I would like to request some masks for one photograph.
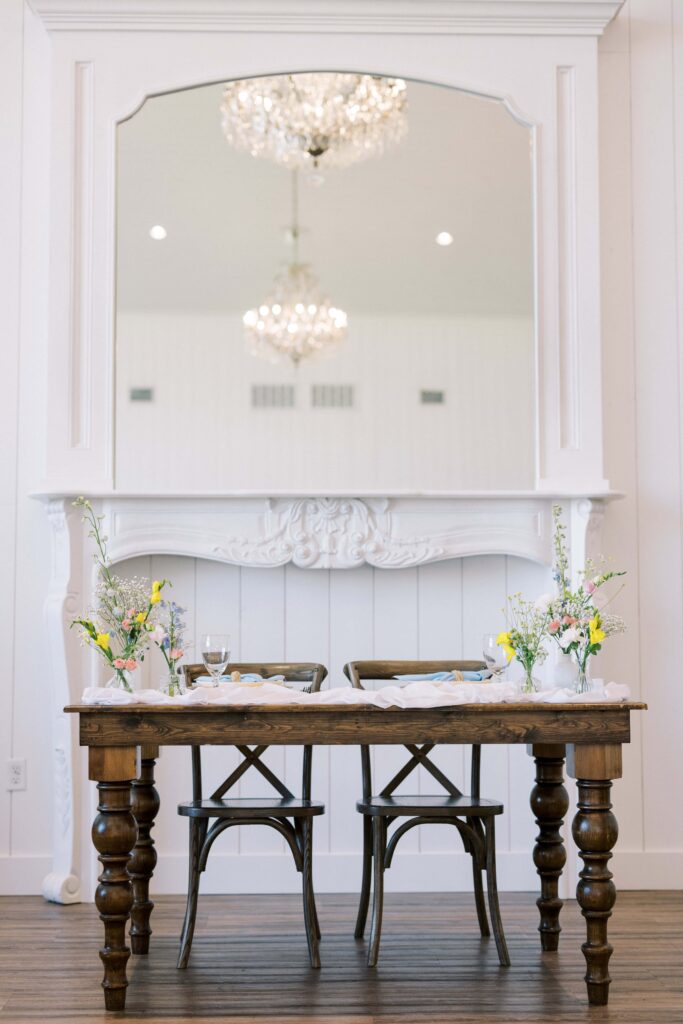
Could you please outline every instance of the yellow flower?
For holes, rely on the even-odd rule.
[[[154,591],[150,597],[150,603],[153,605],[157,604],[161,599],[161,595],[158,591]]]
[[[157,580],[153,582],[152,587],[152,593],[156,593],[161,590],[162,586],[162,582]]]
[[[594,645],[601,644],[606,636],[605,632],[600,628],[600,619],[599,615],[597,615],[589,621],[589,637],[590,645]]]
[[[141,624],[145,624],[144,623],[147,617],[147,613],[145,612],[140,612],[136,617],[136,621]]]
[[[500,646],[502,646],[506,654],[508,661],[512,660],[516,653],[515,649],[511,645],[509,632],[502,632],[498,635],[496,643]]]
[[[95,644],[104,650],[108,650],[110,647],[110,633],[98,633],[95,640]]]

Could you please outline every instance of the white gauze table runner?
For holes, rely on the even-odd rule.
[[[182,695],[171,697],[158,690],[144,689],[130,693],[120,689],[96,687],[85,688],[81,703],[88,705],[156,705],[179,706],[214,705],[219,706],[266,705],[370,705],[382,708],[432,708],[468,704],[525,703],[572,703],[623,702],[630,698],[629,686],[612,682],[605,684],[600,680],[593,680],[593,690],[579,695],[569,688],[546,689],[530,694],[521,693],[517,684],[512,682],[490,683],[472,683],[441,681],[420,681],[401,685],[391,684],[376,690],[360,690],[347,686],[324,690],[317,693],[306,693],[267,681],[257,685],[242,686],[229,680],[215,687],[200,686]]]

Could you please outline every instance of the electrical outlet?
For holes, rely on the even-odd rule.
[[[6,789],[10,791],[26,790],[26,759],[11,759],[6,762]]]

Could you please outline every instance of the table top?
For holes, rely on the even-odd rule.
[[[621,743],[630,741],[630,712],[647,707],[639,702],[622,702],[551,704],[525,702],[512,704],[466,704],[432,708],[379,708],[375,706],[347,704],[267,705],[72,705],[65,710],[78,714],[80,744],[87,747],[130,746],[142,744],[173,745],[237,745],[245,743],[287,745],[359,745],[425,743],[497,744],[502,743]]]
[[[200,705],[142,704],[107,705],[103,704],[80,704],[68,705],[63,710],[68,713],[143,714],[171,713],[202,714],[210,712],[222,714],[265,713],[285,713],[289,714],[316,713],[336,713],[402,714],[418,712],[437,715],[444,712],[464,711],[468,714],[495,711],[499,713],[512,713],[531,710],[545,712],[590,710],[594,711],[637,710],[647,710],[648,704],[637,701],[573,702],[567,703],[537,702],[525,701],[516,703],[507,702],[445,705],[431,708],[402,708],[394,706],[386,708],[362,704],[204,704]]]

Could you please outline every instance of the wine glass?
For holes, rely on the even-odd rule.
[[[502,647],[497,642],[497,634],[487,633],[482,637],[482,646],[483,656],[487,667],[492,673],[495,681],[501,681],[503,675],[507,667],[508,662],[506,654]]]
[[[217,687],[230,659],[230,638],[228,634],[211,633],[202,635],[202,658],[205,666],[212,678],[212,685]]]

